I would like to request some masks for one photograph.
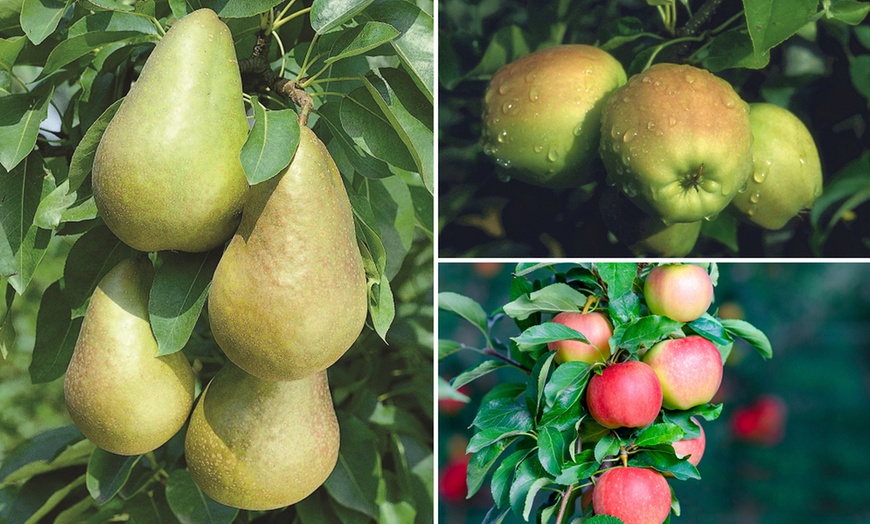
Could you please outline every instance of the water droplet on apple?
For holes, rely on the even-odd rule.
[[[590,75],[594,73],[593,72],[592,68],[586,68],[584,72],[586,75]]]
[[[513,102],[505,102],[502,106],[502,112],[507,115],[508,114],[514,109],[514,105]]]
[[[675,117],[674,116],[670,116],[668,121],[670,127],[674,127],[677,123],[677,121]]]
[[[801,167],[802,169],[805,165],[805,158],[803,157],[799,157],[800,168]]]
[[[751,216],[754,215],[757,210],[757,204],[753,203],[748,207],[747,211],[747,215]]]
[[[533,83],[536,78],[536,76],[535,72],[529,72],[525,77],[525,81],[529,83]]]
[[[685,77],[686,82],[690,84],[693,84],[695,81],[695,77],[690,74],[686,74]]]
[[[495,161],[497,164],[503,168],[510,168],[512,165],[511,159],[497,158],[496,157]]]
[[[734,99],[729,97],[722,100],[726,108],[731,109],[735,108],[736,107],[736,103]]]
[[[709,222],[715,220],[717,217],[718,219],[718,213],[714,213],[704,217],[704,220]]]
[[[606,184],[610,187],[614,187],[616,186],[616,182],[613,177],[612,178],[610,174],[608,174],[605,179]]]
[[[749,198],[750,202],[754,204],[759,202],[761,195],[759,190],[756,190]]]
[[[499,134],[497,138],[497,139],[499,143],[505,143],[507,139],[508,134],[507,130],[502,130]]]
[[[537,102],[539,98],[539,94],[537,89],[534,87],[532,87],[529,92],[529,98],[531,102]]]
[[[652,130],[655,126],[655,122],[651,120],[647,123],[647,128],[648,130]]]
[[[509,182],[511,178],[510,174],[506,172],[502,171],[497,171],[496,175],[499,181],[504,182]]]
[[[543,151],[544,147],[542,144],[538,144],[534,145],[534,150],[536,153],[540,153]]]
[[[582,121],[581,123],[580,123],[574,128],[573,133],[575,136],[579,136],[581,135],[583,130],[582,125]]]
[[[628,183],[623,186],[622,190],[629,198],[633,198],[638,195],[638,191],[636,185],[632,183]]]
[[[623,140],[626,144],[627,143],[634,139],[637,135],[637,130],[633,128],[629,128],[625,133],[623,136]]]
[[[648,77],[644,76],[643,78],[642,76],[642,82],[646,84],[650,84],[651,82],[651,81]]]
[[[767,171],[762,169],[763,170],[758,170],[754,172],[753,177],[754,182],[758,183],[759,184],[763,183],[766,178],[767,174]]]
[[[548,151],[547,158],[549,161],[554,162],[558,160],[560,156],[560,154],[558,150],[555,146],[551,146],[550,150]]]
[[[502,95],[506,95],[510,91],[510,87],[505,83],[502,83],[498,88],[498,93]]]

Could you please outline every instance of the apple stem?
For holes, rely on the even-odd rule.
[[[586,302],[582,311],[581,314],[586,314],[591,308],[593,304],[593,303],[597,303],[598,299],[595,295],[591,295],[589,297],[588,295]]]
[[[700,29],[712,16],[722,3],[722,0],[708,0],[694,14],[677,32],[677,36],[691,36],[696,34]]]

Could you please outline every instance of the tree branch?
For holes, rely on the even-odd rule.
[[[256,89],[272,91],[290,100],[300,108],[298,120],[300,125],[307,125],[308,116],[313,109],[313,100],[295,81],[284,78],[278,78],[272,70],[267,59],[267,52],[271,43],[271,34],[259,34],[250,57],[239,61],[239,68],[242,75],[250,79]]]

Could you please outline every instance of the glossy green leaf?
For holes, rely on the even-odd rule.
[[[133,250],[112,234],[108,227],[102,225],[92,229],[79,238],[70,250],[64,268],[64,295],[72,313],[72,318],[77,318],[84,315],[90,298],[100,280],[122,260],[128,258],[133,254]]]
[[[391,165],[404,170],[413,171],[417,168],[411,154],[395,128],[384,114],[371,93],[363,86],[352,91],[341,101],[340,116],[342,128],[355,144],[368,154]]]
[[[280,4],[284,0],[252,0],[238,1],[216,0],[198,0],[202,7],[207,7],[213,9],[221,18],[244,18],[260,14]]]
[[[46,60],[44,68],[40,76],[44,78],[84,56],[89,55],[110,44],[123,41],[136,42],[157,42],[157,37],[153,35],[143,36],[141,32],[129,31],[113,31],[111,32],[89,32],[63,41],[53,49]]]
[[[550,481],[546,477],[546,473],[542,468],[535,455],[530,455],[518,467],[514,479],[510,488],[509,496],[511,508],[514,513],[519,516],[523,516],[524,520],[528,521],[527,513],[530,509],[532,500],[537,493],[545,483]]]
[[[487,315],[481,306],[477,302],[470,298],[453,292],[441,292],[438,296],[438,305],[439,309],[453,313],[468,321],[475,326],[486,335],[487,329]]]
[[[249,185],[255,185],[270,179],[287,167],[295,153],[298,146],[300,132],[297,113],[289,109],[274,111],[265,109],[260,103],[257,97],[253,97],[251,103],[254,114],[254,124],[240,153],[240,160],[245,172]]]
[[[54,282],[44,292],[38,313],[37,320],[36,340],[34,346],[33,355],[29,369],[31,380],[34,384],[50,382],[59,378],[64,374],[71,358],[81,328],[82,318],[71,320],[71,313],[61,290],[60,282]]]
[[[538,442],[538,458],[545,471],[553,476],[557,476],[561,473],[567,444],[563,435],[558,429],[551,427],[544,427],[539,430],[537,444]]]
[[[621,347],[636,352],[639,347],[650,347],[655,343],[681,327],[683,323],[662,316],[652,315],[642,317],[629,323],[619,325],[614,329],[614,333],[610,340],[611,348]]]
[[[491,493],[497,506],[505,506],[509,505],[509,490],[514,474],[519,463],[534,451],[525,449],[519,449],[507,456],[499,465],[493,473],[491,480]]]
[[[836,19],[850,25],[858,25],[865,19],[870,11],[870,3],[865,1],[849,0],[838,0],[830,6],[830,14]]]
[[[27,38],[23,36],[19,36],[6,39],[0,38],[0,70],[10,72],[12,67],[16,62],[18,57],[27,43]]]
[[[572,311],[579,312],[586,301],[586,296],[565,283],[556,283],[545,287],[526,296],[522,296],[504,306],[504,310],[507,315],[518,320],[524,320],[536,312],[551,312]]]
[[[362,187],[370,203],[379,228],[380,238],[384,246],[386,254],[386,262],[384,273],[388,279],[394,278],[400,270],[405,257],[411,247],[415,233],[415,218],[413,204],[407,184],[399,177],[392,177],[383,179],[366,179]]]
[[[67,38],[77,37],[87,33],[102,32],[139,32],[144,34],[159,35],[159,31],[153,21],[140,15],[116,11],[102,11],[81,18],[69,27]]]
[[[747,26],[757,56],[769,54],[769,50],[782,42],[795,33],[801,28],[814,19],[818,5],[818,0],[743,0]]]
[[[88,491],[98,504],[103,504],[110,500],[123,486],[126,482],[134,465],[138,462],[141,456],[122,456],[113,454],[96,447],[88,463],[87,474],[87,485]]]
[[[377,449],[377,437],[368,426],[355,416],[339,411],[338,415],[339,419],[341,446],[337,465],[326,481],[324,486],[332,498],[342,505],[376,519],[378,513],[375,503],[378,486],[378,480],[382,475],[380,458]]]
[[[93,163],[97,148],[104,132],[109,123],[124,99],[120,99],[115,102],[105,110],[102,114],[87,130],[74,151],[70,164],[69,172],[68,176],[70,192],[77,190],[91,172]]]
[[[453,387],[457,389],[462,386],[469,383],[478,378],[503,367],[508,366],[506,362],[499,360],[486,360],[476,366],[461,373],[454,378],[452,382]]]
[[[388,42],[400,34],[396,29],[387,24],[379,22],[367,22],[361,25],[344,30],[331,49],[330,55],[323,63],[327,65],[348,57],[362,55],[375,48]]]
[[[755,348],[762,357],[768,359],[773,357],[773,349],[770,341],[763,332],[748,322],[738,319],[723,319],[721,322],[727,332],[731,334],[742,338]]]
[[[34,225],[43,229],[56,229],[61,222],[64,213],[76,200],[76,195],[68,192],[69,183],[66,179],[61,185],[52,188],[50,193],[41,200],[36,212],[34,219]],[[53,186],[54,179],[45,181]]]
[[[0,468],[0,485],[6,482],[14,474],[23,468],[34,463],[48,464],[59,458],[64,451],[74,444],[83,440],[84,438],[80,431],[73,425],[67,425],[42,432],[23,442],[9,452],[4,458],[3,464]],[[21,478],[16,476],[15,480]]]
[[[168,355],[181,350],[187,342],[199,317],[206,300],[213,275],[223,251],[222,247],[205,253],[164,252],[158,256],[163,260],[156,273],[149,295],[149,317],[153,333],[158,344],[158,356]]]
[[[685,435],[683,429],[675,424],[665,422],[651,425],[641,431],[637,436],[634,442],[635,446],[642,447],[651,446],[668,443],[672,443],[681,440]]]
[[[166,487],[166,498],[171,509],[181,524],[229,524],[233,522],[238,514],[239,510],[221,504],[211,499],[201,491],[195,483],[188,470],[184,469],[176,469],[170,475]]]
[[[517,345],[520,351],[533,351],[541,348],[550,342],[566,340],[573,340],[590,343],[583,334],[563,324],[552,322],[547,322],[542,324],[534,326],[524,331],[520,336],[511,338]]]
[[[334,138],[329,145],[331,153],[336,156],[336,147],[340,150],[340,154],[344,155],[358,173],[367,178],[384,178],[394,176],[388,164],[370,155],[365,149],[361,147],[347,134],[342,126],[340,112],[341,102],[326,102],[318,111],[322,120],[327,126]]]
[[[54,90],[41,94],[20,94],[8,95],[0,97],[0,165],[8,171],[14,169],[32,151],[37,139],[40,123],[47,117],[49,102]]]
[[[72,4],[72,0],[23,0],[20,18],[22,28],[30,41],[38,45],[54,32],[67,9]]]
[[[470,498],[478,491],[484,482],[485,478],[496,462],[498,458],[508,445],[507,441],[503,440],[497,442],[491,446],[485,448],[481,451],[472,455],[468,465],[467,482],[467,497]]]
[[[530,431],[533,427],[533,421],[526,407],[525,403],[514,399],[504,398],[499,398],[487,402],[480,407],[472,425],[482,430],[487,429],[501,429],[505,431]]]
[[[348,21],[361,11],[371,4],[373,0],[314,0],[312,4],[311,16],[311,26],[316,32],[321,34],[326,33],[334,29]]]

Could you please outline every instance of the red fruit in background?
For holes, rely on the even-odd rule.
[[[736,410],[731,420],[731,428],[736,439],[768,446],[776,445],[783,440],[787,413],[787,408],[784,402],[780,397],[773,395],[767,395],[759,398],[754,404]]]
[[[688,461],[697,467],[704,453],[706,444],[706,438],[703,428],[695,417],[690,418],[698,427],[701,433],[699,437],[691,439],[686,439],[673,443],[673,447],[678,457],[682,458],[688,456]]]
[[[641,361],[627,361],[610,366],[604,369],[601,375],[595,375],[590,379],[586,395],[587,405],[590,413],[597,422],[606,428],[627,427],[645,427],[654,421],[662,407],[662,389],[658,377],[651,367]]]
[[[503,266],[503,263],[493,262],[476,262],[473,266],[475,273],[482,277],[489,278],[496,276],[501,270]]]
[[[596,515],[609,515],[617,517],[627,524],[662,524],[670,514],[671,494],[668,483],[661,474],[649,469],[629,467],[619,467],[605,472],[596,483],[592,496],[593,507]]]
[[[440,398],[438,402],[440,412],[447,415],[456,415],[468,404],[460,400],[449,398]],[[467,385],[459,388],[457,391],[467,396],[470,396],[470,390]]]
[[[470,456],[467,455],[451,460],[443,469],[440,476],[439,485],[440,496],[448,502],[455,503],[461,502],[465,500],[467,496],[467,473]]]
[[[661,382],[663,394],[663,404],[664,408],[684,410],[710,402],[718,390],[721,383],[723,372],[723,364],[720,352],[711,342],[701,336],[689,336],[678,339],[670,339],[659,342],[645,353],[642,360],[654,370]]]
[[[555,316],[552,321],[569,327],[583,334],[591,344],[587,344],[583,342],[574,340],[565,340],[548,343],[548,350],[557,352],[555,358],[557,362],[580,361],[591,363],[598,361],[605,361],[611,354],[609,340],[612,335],[612,327],[606,316],[598,312],[582,314],[574,312],[562,312]]]
[[[668,264],[655,267],[651,270],[644,283],[644,293],[647,304],[651,313],[664,316],[682,322],[689,322],[695,320],[704,314],[712,303],[713,295],[713,288],[711,279],[707,272],[699,266],[691,264]]]

